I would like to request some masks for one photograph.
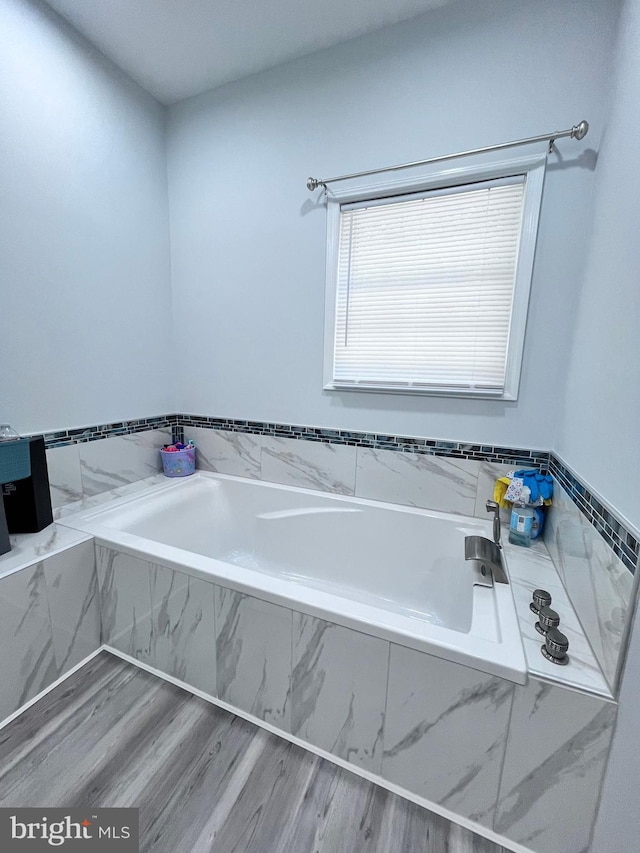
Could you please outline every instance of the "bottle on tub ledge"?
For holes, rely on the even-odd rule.
[[[522,494],[520,500],[514,502],[511,510],[509,530],[509,543],[525,547],[530,547],[532,541],[540,536],[545,520],[544,510],[539,506],[531,504],[529,490],[525,485],[522,490]]]
[[[535,514],[533,508],[526,505],[525,501],[520,501],[513,504],[511,512],[508,538],[510,543],[516,545],[526,547],[530,547],[533,536],[533,525]]]

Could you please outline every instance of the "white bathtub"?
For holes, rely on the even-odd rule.
[[[489,522],[454,515],[198,471],[189,478],[164,481],[126,498],[63,518],[59,523],[91,534],[101,544],[360,631],[516,681],[526,682],[526,664],[510,586],[501,583],[488,588],[474,583],[482,579],[475,564],[464,561],[464,535],[491,535]]]

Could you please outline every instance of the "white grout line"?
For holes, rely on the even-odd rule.
[[[106,646],[102,645],[89,655],[53,682],[46,688],[31,699],[10,715],[0,723],[0,731],[12,722],[41,699],[65,681],[72,675],[87,664],[101,652],[108,650]]]

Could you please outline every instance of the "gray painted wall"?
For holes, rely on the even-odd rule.
[[[221,416],[540,447],[552,446],[569,345],[569,331],[582,277],[590,221],[594,177],[589,149],[598,149],[605,122],[617,4],[547,0],[531,3],[461,1],[422,17],[175,105],[169,111],[168,150],[176,339],[187,369],[177,384],[178,409]],[[374,394],[322,392],[322,365],[326,208],[304,186],[309,174],[324,176],[406,161],[567,127],[585,116],[593,127],[584,143],[559,143],[563,164],[548,168],[531,302],[520,401],[509,403]]]
[[[0,338],[2,342],[0,380],[0,420],[9,419],[21,433],[113,421],[168,412],[173,404],[167,370],[170,339],[170,282],[163,108],[101,56],[45,6],[30,0],[0,0],[0,126],[0,276],[1,286]]]
[[[575,458],[622,508],[639,524],[640,506],[635,479],[640,463],[637,426],[640,421],[640,362],[637,339],[640,322],[640,299],[638,285],[640,249],[636,231],[640,216],[640,176],[636,154],[630,161],[626,159],[634,150],[640,130],[640,118],[637,107],[640,90],[640,0],[627,0],[621,19],[615,97],[601,161],[602,177],[597,198],[593,241],[576,338],[568,393],[564,443]],[[620,697],[620,709],[591,853],[618,853],[623,850],[637,850],[640,836],[638,720],[640,716],[640,621],[636,615]],[[614,433],[617,441],[608,443],[604,467],[595,451],[602,436]],[[588,342],[588,334],[601,333]],[[590,382],[582,380],[590,373]]]
[[[640,325],[640,294],[638,284],[640,257],[638,226],[640,219],[640,173],[637,168],[640,127],[638,100],[640,93],[640,6],[636,0],[628,0],[620,24],[615,73],[611,93],[611,113],[598,160],[593,229],[585,274],[581,281],[565,396],[563,425],[557,448],[566,461],[640,529],[640,491],[637,486],[637,472],[640,468],[640,445],[638,441],[640,418],[640,362],[638,340]]]

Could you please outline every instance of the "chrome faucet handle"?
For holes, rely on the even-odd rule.
[[[502,554],[500,548],[496,543],[485,537],[476,535],[465,536],[465,560],[476,562],[491,570],[493,581],[497,583],[510,583],[502,561]]]
[[[493,538],[495,543],[498,547],[502,547],[500,542],[501,530],[499,511],[500,511],[499,505],[496,501],[488,500],[486,502],[486,511],[494,514],[493,523]]]

